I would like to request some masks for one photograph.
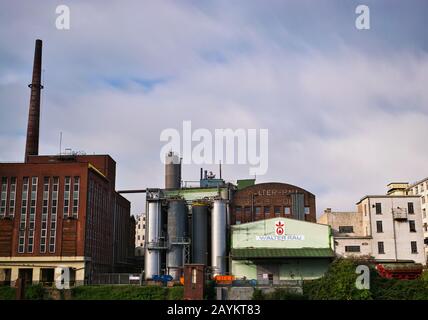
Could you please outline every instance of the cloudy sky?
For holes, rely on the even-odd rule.
[[[40,154],[57,154],[59,149],[59,133],[63,131],[63,147],[92,153],[109,154],[117,161],[117,189],[163,187],[163,165],[158,157],[161,149],[160,132],[166,128],[182,129],[183,120],[191,120],[193,128],[269,129],[269,165],[267,174],[257,177],[258,182],[279,181],[301,186],[316,195],[318,213],[327,207],[337,210],[353,210],[357,201],[366,194],[383,194],[390,181],[415,181],[428,176],[428,38],[426,34],[428,1],[352,1],[348,0],[316,1],[220,1],[27,1],[3,0],[0,4],[0,161],[22,161],[24,154],[29,92],[35,38],[43,39],[43,82]],[[69,5],[71,13],[71,30],[57,30],[55,8],[61,4]],[[362,2],[370,7],[370,30],[357,30],[355,8]],[[250,177],[247,165],[223,166],[223,177],[230,181]],[[183,169],[183,180],[198,180],[199,165],[186,165]],[[142,211],[144,200],[143,195],[131,196],[133,214]],[[216,166],[205,166],[209,170],[217,171]]]

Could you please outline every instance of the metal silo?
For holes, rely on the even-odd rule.
[[[178,155],[174,154],[173,152],[169,152],[166,156],[165,165],[165,189],[179,189],[181,186],[181,160]]]
[[[226,201],[222,200],[214,200],[213,207],[211,214],[211,263],[213,270],[213,275],[222,274],[226,273],[226,234],[227,230],[226,217]]]
[[[148,201],[148,212],[146,216],[146,238],[145,261],[145,279],[152,279],[154,275],[160,275],[161,253],[161,248],[163,245],[161,237],[162,226],[161,209],[161,201]]]
[[[174,280],[179,280],[181,275],[184,263],[184,254],[185,246],[189,244],[187,225],[188,225],[185,200],[173,199],[169,201],[167,222],[168,240],[168,250],[166,258],[166,263],[168,274],[172,276]]]
[[[192,205],[192,262],[194,263],[207,265],[208,247],[208,207],[205,203],[194,202]]]

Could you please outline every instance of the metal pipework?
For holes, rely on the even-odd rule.
[[[218,199],[213,201],[213,208],[211,214],[211,264],[213,271],[213,276],[221,274],[225,274],[226,270],[226,234],[227,230],[226,217],[226,200]]]
[[[178,199],[169,200],[167,223],[168,237],[168,250],[166,258],[168,274],[172,276],[174,280],[179,280],[182,273],[184,262],[184,246],[188,245],[188,225],[185,201]]]
[[[192,205],[192,262],[198,264],[202,264],[207,265],[208,261],[208,207],[205,203],[194,202]]]
[[[160,275],[161,255],[161,247],[163,246],[161,236],[162,223],[161,210],[161,201],[149,201],[148,204],[148,212],[146,218],[146,238],[145,261],[145,279],[152,279],[156,275]]]

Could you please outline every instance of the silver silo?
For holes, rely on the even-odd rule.
[[[177,155],[171,151],[166,155],[165,164],[165,189],[179,189],[181,186],[181,160],[178,155]]]
[[[208,255],[208,208],[207,204],[198,202],[193,202],[192,205],[192,263],[202,264],[207,265]]]
[[[167,273],[172,276],[174,280],[179,280],[182,273],[184,262],[184,246],[188,244],[188,225],[185,200],[171,199],[169,202],[167,222],[168,240],[168,245],[169,243],[166,259]]]
[[[145,279],[152,279],[154,275],[160,275],[161,253],[161,247],[163,246],[161,238],[162,221],[161,220],[161,201],[148,201],[148,208],[146,218],[146,238],[145,261]]]
[[[226,201],[218,199],[219,200],[214,200],[213,207],[211,214],[211,263],[213,270],[213,276],[220,274],[224,274],[226,271],[226,231],[227,227],[226,220]]]

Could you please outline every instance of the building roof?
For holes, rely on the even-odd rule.
[[[428,181],[428,177],[425,178],[420,180],[409,185],[408,189],[410,189],[421,183],[426,182],[424,181]]]
[[[327,258],[334,257],[335,255],[332,249],[328,248],[240,248],[236,249],[231,250],[232,259],[238,260],[241,259],[272,258],[320,258],[322,257]]]
[[[419,198],[419,196],[415,195],[391,195],[385,194],[387,195],[367,195],[360,199],[357,203],[357,205],[367,198]]]

